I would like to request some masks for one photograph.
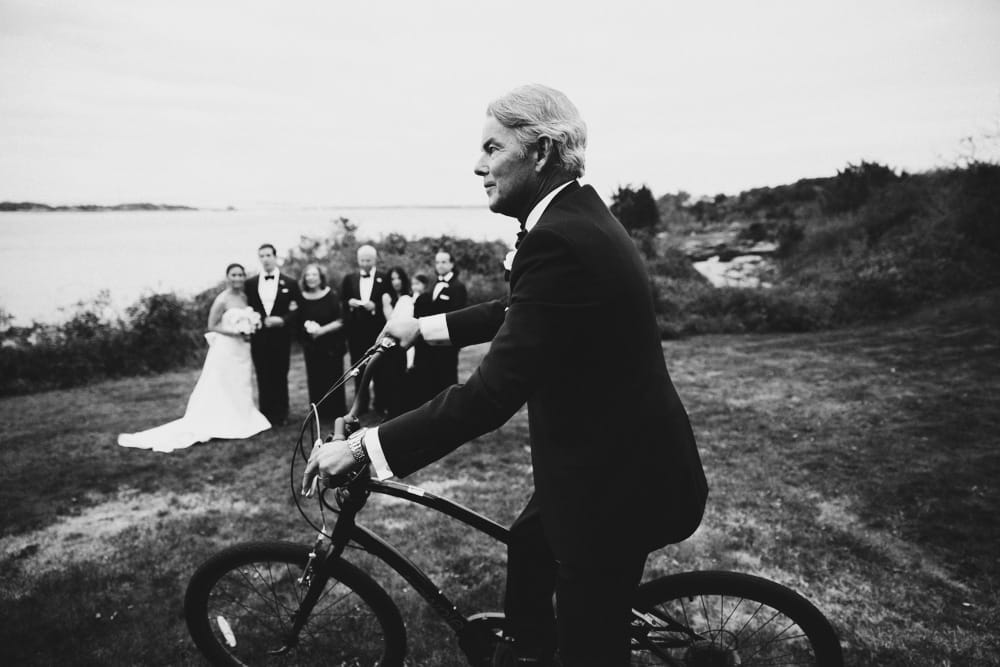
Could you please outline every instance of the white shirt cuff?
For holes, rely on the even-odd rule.
[[[381,481],[393,477],[394,475],[387,462],[381,446],[377,427],[367,429],[363,437],[362,443],[365,448],[371,463],[371,468],[376,479]]]
[[[446,314],[440,314],[423,317],[418,319],[421,337],[430,345],[451,345],[450,336],[447,325]]]

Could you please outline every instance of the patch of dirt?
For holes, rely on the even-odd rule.
[[[78,515],[64,518],[42,529],[24,534],[0,538],[0,563],[7,565],[15,563],[18,570],[31,581],[45,573],[64,569],[70,564],[104,560],[116,554],[118,550],[113,538],[125,531],[136,527],[151,532],[155,532],[158,521],[168,518],[172,520],[205,514],[214,510],[228,512],[235,511],[246,516],[260,514],[260,507],[239,497],[214,490],[210,493],[189,493],[179,494],[170,492],[148,493],[129,488],[120,490],[114,497],[86,509]]]
[[[940,564],[926,552],[915,545],[894,536],[890,533],[867,526],[852,509],[850,501],[842,498],[820,500],[818,504],[819,514],[817,520],[821,524],[850,535],[889,560],[897,570],[909,572],[912,576],[921,575],[930,578],[969,595],[970,591],[968,586],[954,577],[945,566]]]

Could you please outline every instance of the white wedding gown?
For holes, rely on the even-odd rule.
[[[209,332],[206,336],[209,348],[201,374],[188,402],[186,412],[182,418],[142,432],[118,435],[118,444],[122,446],[169,452],[216,438],[240,439],[247,438],[270,428],[271,424],[254,404],[252,390],[252,364],[249,343],[238,337]],[[234,321],[246,309],[230,308],[221,317],[221,328],[236,330]]]

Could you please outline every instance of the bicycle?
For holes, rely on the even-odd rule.
[[[313,546],[277,541],[250,542],[231,546],[210,557],[193,575],[186,590],[184,609],[189,632],[198,649],[215,665],[358,665],[403,666],[407,648],[406,630],[399,610],[387,592],[365,572],[344,558],[347,545],[367,552],[400,574],[456,634],[458,645],[471,666],[490,666],[497,644],[504,640],[504,614],[484,611],[467,616],[403,553],[355,521],[373,492],[399,498],[442,513],[505,544],[509,530],[481,514],[416,487],[393,481],[375,481],[364,468],[350,477],[330,480],[316,495],[324,525],[318,527],[298,505],[304,517],[319,533]],[[752,575],[722,571],[698,571],[664,576],[638,586],[630,624],[633,665],[716,666],[792,664],[840,667],[843,663],[839,641],[831,624],[813,604],[794,591],[775,582]],[[319,423],[314,406],[301,427],[292,464],[292,486],[295,493],[295,462],[308,459],[305,442],[319,443]],[[338,381],[342,383],[365,369],[364,382],[386,345],[376,345]],[[326,510],[338,515],[332,530],[326,529]],[[356,422],[357,401],[348,416]]]

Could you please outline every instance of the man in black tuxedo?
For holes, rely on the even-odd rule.
[[[444,340],[458,346],[493,340],[489,350],[467,383],[450,387],[422,407],[380,425],[318,447],[307,471],[339,474],[369,460],[375,474],[405,476],[508,420],[525,402],[528,406],[534,493],[511,528],[505,610],[513,645],[499,648],[497,664],[551,664],[556,645],[563,665],[626,666],[630,660],[628,630],[631,599],[650,551],[687,538],[700,524],[708,489],[688,418],[666,369],[646,268],[632,241],[592,187],[576,182],[583,172],[586,128],[575,107],[561,92],[535,84],[516,89],[489,105],[475,174],[482,177],[491,210],[518,219],[522,228],[511,267],[509,299],[415,320],[393,319],[385,331],[407,346],[420,336],[429,343]]]
[[[442,250],[435,254],[435,268],[437,275],[437,281],[430,292],[430,301],[427,315],[443,314],[464,308],[467,304],[467,292],[465,286],[457,277],[450,252]],[[458,365],[459,347],[448,345],[434,345],[422,350],[427,359],[428,383],[429,397],[458,382]]]
[[[372,245],[362,245],[357,252],[358,271],[346,275],[342,282],[341,289],[342,311],[347,334],[348,346],[352,364],[356,362],[373,344],[386,322],[383,306],[382,296],[391,288],[387,275],[376,269],[377,251]],[[370,403],[369,388],[361,386],[361,379],[360,375],[355,378],[355,392],[361,392],[360,413],[368,412]],[[379,376],[373,380],[376,393],[376,409],[384,409],[378,396]]]
[[[246,281],[245,288],[248,304],[261,316],[262,328],[251,337],[251,353],[256,373],[260,410],[272,424],[281,425],[287,422],[289,410],[288,377],[294,311],[302,299],[297,282],[292,278],[278,271],[275,246],[263,243],[258,250],[261,272]]]

